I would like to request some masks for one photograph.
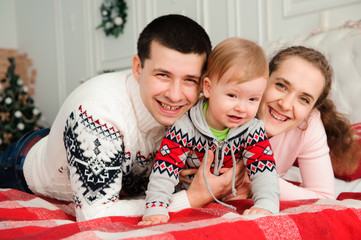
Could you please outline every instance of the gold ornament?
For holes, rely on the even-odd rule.
[[[1,123],[2,122],[10,121],[10,112],[0,112]]]

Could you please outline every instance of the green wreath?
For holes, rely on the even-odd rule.
[[[102,16],[102,20],[101,24],[95,29],[103,28],[104,32],[105,32],[106,36],[111,35],[112,35],[116,38],[118,37],[120,33],[123,33],[124,27],[127,20],[127,5],[125,1],[126,0],[104,0],[100,8],[101,18]]]

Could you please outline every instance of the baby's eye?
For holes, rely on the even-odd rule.
[[[249,101],[254,102],[260,100],[257,98],[250,98]]]
[[[226,95],[232,98],[234,98],[237,97],[233,94],[228,94]]]

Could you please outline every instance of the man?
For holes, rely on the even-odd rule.
[[[100,75],[82,84],[69,95],[58,113],[49,133],[45,130],[29,133],[3,153],[0,159],[1,168],[0,173],[1,187],[10,187],[40,195],[67,201],[74,201],[76,205],[76,217],[78,221],[107,216],[121,216],[142,214],[144,201],[138,203],[133,197],[144,193],[154,158],[165,131],[165,126],[171,125],[197,102],[200,91],[200,78],[206,66],[206,60],[211,50],[211,45],[208,35],[201,26],[189,18],[179,15],[166,15],[155,19],[145,27],[138,38],[138,54],[133,57],[132,70]],[[189,202],[185,190],[175,194],[171,207],[175,211],[191,206],[195,198],[195,190]],[[132,196],[133,200],[125,200],[125,196]]]

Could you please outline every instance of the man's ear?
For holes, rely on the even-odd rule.
[[[203,80],[203,93],[206,98],[209,98],[210,97],[211,87],[211,80],[207,77],[206,76]]]
[[[132,69],[133,75],[136,80],[139,84],[140,80],[141,70],[141,62],[139,57],[137,54],[133,57],[132,64]]]

